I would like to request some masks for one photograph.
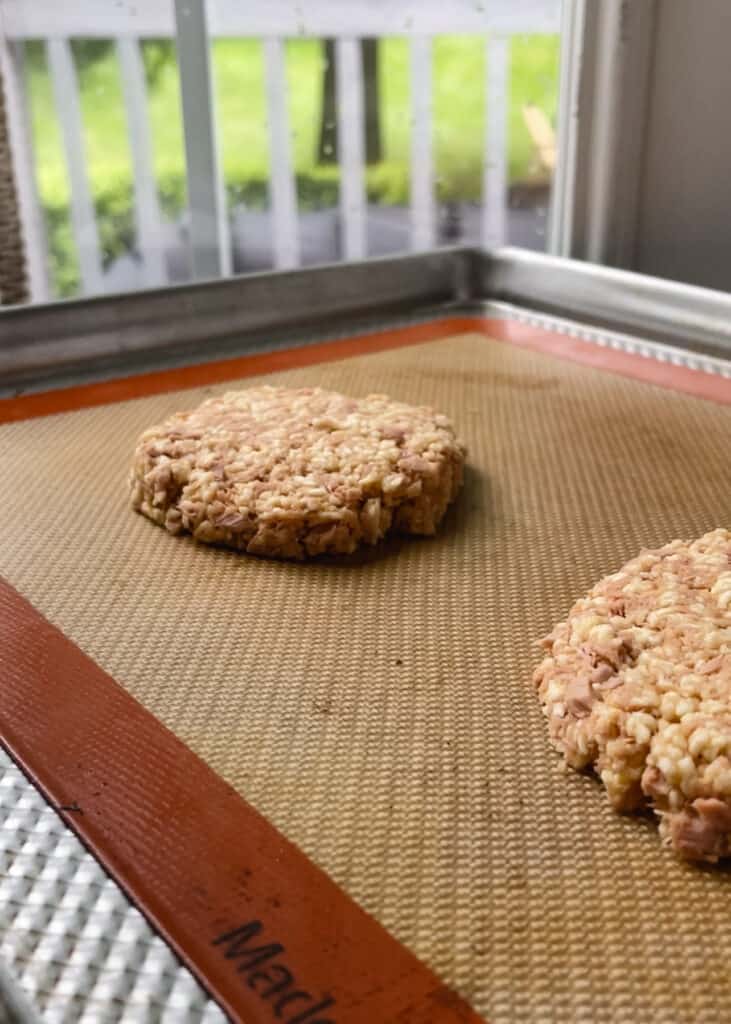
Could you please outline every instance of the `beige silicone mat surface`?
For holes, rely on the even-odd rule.
[[[453,417],[470,448],[466,486],[437,539],[397,541],[359,561],[302,565],[262,561],[174,538],[127,508],[126,473],[136,437],[146,426],[232,384],[150,398],[0,427],[0,456],[4,497],[0,533],[0,572],[386,926],[495,1024],[517,1021],[710,1022],[726,1018],[731,1000],[731,872],[685,866],[661,847],[652,820],[612,814],[597,781],[559,772],[529,678],[540,653],[532,646],[592,582],[640,550],[678,536],[692,537],[731,521],[731,409],[474,336],[463,336],[259,378],[289,384],[317,384],[357,395],[380,390],[405,401],[432,404]]]

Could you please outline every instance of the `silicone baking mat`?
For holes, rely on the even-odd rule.
[[[661,847],[652,820],[615,816],[594,779],[559,773],[529,676],[540,654],[532,645],[589,585],[643,548],[729,524],[730,381],[557,337],[541,329],[476,321],[437,323],[369,339],[126,382],[9,404],[0,442],[5,497],[0,532],[4,657],[0,727],[11,750],[233,1015],[246,1020],[276,1020],[276,978],[293,978],[280,1017],[295,1022],[488,1020],[692,1021],[721,1019],[730,999],[731,893],[727,872],[686,866]],[[252,382],[325,386],[357,395],[380,391],[407,402],[432,405],[453,417],[470,450],[465,488],[436,539],[390,541],[362,557],[302,564],[257,560],[170,536],[128,508],[126,476],[136,437],[145,427],[213,392]],[[196,381],[205,385],[109,403],[109,399]],[[86,403],[91,407],[44,417],[40,413]],[[262,948],[262,978],[250,984]]]

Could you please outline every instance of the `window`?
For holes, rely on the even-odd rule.
[[[545,249],[548,203],[555,157],[554,133],[559,73],[559,0],[515,4],[510,0],[425,0],[399,3],[310,0],[300,5],[193,0],[149,0],[145,3],[15,0],[2,15],[3,74],[23,234],[34,300],[137,289],[220,275],[364,258],[454,244],[519,245]]]

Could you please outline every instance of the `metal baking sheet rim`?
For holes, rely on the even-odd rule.
[[[106,297],[58,302],[36,307],[15,307],[0,312],[0,388],[3,394],[63,385],[76,377],[133,374],[142,369],[222,358],[225,354],[257,352],[359,333],[433,317],[483,312],[487,303],[508,303],[511,315],[550,316],[553,329],[564,322],[597,333],[591,340],[614,345],[646,346],[650,342],[717,360],[731,356],[731,295],[604,267],[518,250],[446,249],[427,253],[293,271],[259,274]]]

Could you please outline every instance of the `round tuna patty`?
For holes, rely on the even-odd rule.
[[[646,551],[603,580],[573,606],[568,616],[543,642],[547,655],[533,676],[548,719],[551,739],[572,768],[594,768],[603,782],[613,805],[619,810],[630,810],[649,804],[659,816],[661,836],[680,854],[688,859],[715,861],[731,854],[731,531],[718,529],[692,542],[675,541],[655,551]]]
[[[178,413],[142,434],[136,449],[130,480],[133,507],[174,534],[188,532],[201,541],[225,545],[254,554],[299,559],[318,555],[351,553],[361,544],[375,544],[390,531],[432,535],[461,485],[465,451],[448,419],[426,407],[413,407],[378,394],[356,399],[316,388],[293,389],[263,386],[213,397],[191,412]]]

